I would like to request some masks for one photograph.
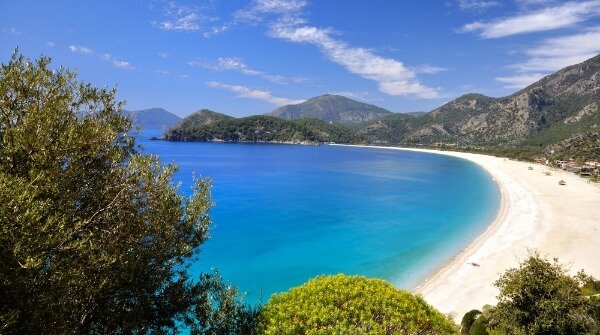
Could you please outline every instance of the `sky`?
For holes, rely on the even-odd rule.
[[[282,105],[293,104],[324,94],[336,94],[398,112],[430,111],[466,93],[480,93],[494,98],[509,95],[564,67],[581,62],[600,53],[600,0],[568,1],[538,0],[422,0],[418,1],[376,0],[233,0],[174,1],[147,0],[62,1],[0,0],[0,62],[7,64],[15,49],[32,60],[45,56],[51,57],[54,69],[61,66],[76,70],[78,79],[99,87],[117,87],[118,99],[126,102],[125,109],[132,110],[160,107],[183,118],[201,108],[238,117],[267,113]]]

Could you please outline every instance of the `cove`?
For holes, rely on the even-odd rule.
[[[211,238],[202,246],[199,258],[190,269],[193,276],[216,267],[225,279],[247,294],[247,302],[266,302],[273,293],[285,291],[321,274],[354,274],[385,279],[400,288],[412,289],[443,264],[449,261],[485,230],[495,217],[499,207],[500,193],[492,178],[483,169],[468,161],[447,156],[396,150],[322,145],[316,146],[149,141],[150,136],[160,136],[160,131],[146,130],[138,136],[145,152],[159,155],[163,164],[173,162],[181,168],[174,177],[181,185],[180,192],[188,195],[193,176],[211,178],[213,183],[213,198]]]

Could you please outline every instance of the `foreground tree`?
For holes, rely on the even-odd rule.
[[[301,286],[292,289],[288,292],[273,296],[264,307],[260,316],[261,332],[265,334],[381,334],[454,334],[456,330],[452,322],[425,302],[420,296],[416,296],[406,291],[399,290],[382,280],[353,276],[336,275],[318,277]]]
[[[180,196],[172,181],[175,166],[162,167],[157,157],[140,155],[130,134],[130,121],[120,114],[121,103],[115,103],[115,90],[99,89],[77,81],[74,73],[65,69],[51,70],[48,57],[32,62],[15,52],[10,62],[0,68],[0,333],[75,334],[176,332],[178,326],[187,324],[201,333],[210,333],[204,325],[214,318],[236,317],[226,308],[243,306],[235,297],[235,291],[222,289],[219,276],[211,275],[193,283],[188,277],[185,264],[198,253],[199,247],[206,239],[210,222],[210,182],[198,179],[189,200]],[[209,314],[206,308],[215,308]]]
[[[598,308],[598,300],[582,295],[581,289],[585,283],[593,282],[592,278],[581,272],[575,277],[568,276],[565,269],[555,260],[551,262],[534,252],[516,268],[507,270],[495,284],[500,290],[499,301],[489,317],[490,333],[495,334],[600,334],[600,320],[594,318],[594,310]]]

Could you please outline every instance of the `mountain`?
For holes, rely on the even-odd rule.
[[[299,104],[282,106],[267,114],[283,119],[290,120],[310,117],[328,122],[357,123],[368,121],[387,115],[393,114],[392,112],[376,106],[356,101],[342,96],[328,94],[316,97]]]
[[[133,127],[151,128],[158,129],[166,129],[176,124],[181,118],[161,108],[153,108],[149,109],[133,111],[122,110],[123,114],[128,116],[132,119],[132,123]]]
[[[221,121],[226,120],[233,119],[233,117],[206,109],[202,109],[186,117],[180,121],[177,125],[182,128],[187,128],[200,126],[207,125]]]
[[[286,106],[276,109],[271,116],[262,115],[238,119],[208,111],[201,111],[183,120],[164,135],[168,140],[199,141],[236,141],[296,143],[300,142],[377,143],[416,145],[429,145],[459,147],[463,150],[475,150],[508,156],[527,158],[542,154],[552,158],[580,158],[600,160],[600,54],[582,63],[567,67],[507,97],[495,98],[473,93],[464,95],[428,113],[395,114],[380,108],[335,95],[324,95],[308,100],[301,104]]]
[[[259,115],[241,118],[235,118],[207,110],[203,110],[187,117],[166,132],[162,138],[171,141],[203,141],[226,142],[260,142],[306,144],[315,144],[327,142],[357,143],[355,137],[350,130],[338,124],[330,124],[324,121],[309,118],[296,120],[285,120],[265,115]]]
[[[595,138],[591,133],[600,131],[600,54],[582,63],[567,67],[507,97],[497,98],[488,97],[480,94],[466,94],[424,115],[412,118],[380,119],[376,125],[365,125],[360,131],[371,140],[386,141],[392,143],[420,143],[424,144],[449,143],[465,146],[498,147],[530,147],[540,151],[558,142],[571,143],[568,147],[572,149],[574,143],[579,143],[581,138]],[[395,136],[389,136],[391,129],[396,129]]]

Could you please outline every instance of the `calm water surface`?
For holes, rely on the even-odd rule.
[[[280,292],[301,284],[319,274],[355,274],[386,279],[401,288],[412,289],[436,268],[456,255],[478,235],[482,233],[496,215],[500,199],[499,192],[491,177],[475,164],[460,159],[439,155],[380,149],[331,146],[302,146],[259,144],[187,143],[146,140],[153,135],[160,136],[160,131],[145,130],[139,138],[146,152],[158,154],[163,163],[174,162],[180,167],[175,180],[182,182],[181,193],[189,192],[193,175],[212,178],[213,184],[213,199],[217,205],[210,211],[214,224],[209,241],[203,245],[199,261],[191,267],[194,274],[216,267],[226,279],[248,293],[247,301],[266,301],[272,293]]]

